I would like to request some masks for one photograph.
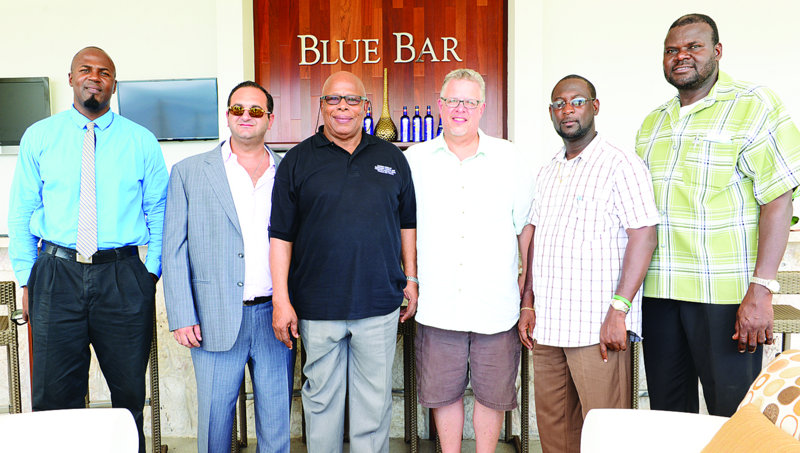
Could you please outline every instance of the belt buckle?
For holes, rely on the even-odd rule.
[[[79,253],[76,253],[76,261],[83,264],[92,264],[92,256],[87,257]]]

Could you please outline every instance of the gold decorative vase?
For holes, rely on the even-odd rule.
[[[397,129],[391,118],[388,101],[388,83],[387,68],[384,68],[384,79],[383,102],[383,106],[381,116],[374,129],[374,135],[385,140],[392,142],[397,140]]]

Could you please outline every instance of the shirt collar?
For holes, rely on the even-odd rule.
[[[230,137],[222,143],[220,147],[223,163],[228,163],[229,159],[234,159],[238,164],[238,157],[233,153],[230,145],[231,139]],[[270,154],[270,164],[268,168],[271,168],[275,166],[275,161],[274,157],[270,151],[269,147],[268,147],[265,142],[264,146],[265,150]]]
[[[704,101],[708,106],[719,100],[727,100],[735,98],[736,94],[733,89],[734,87],[734,80],[726,73],[719,70],[718,79],[705,99],[704,97]]]
[[[599,144],[601,140],[601,136],[598,131],[595,136],[592,140],[583,150],[580,154],[573,159],[577,161],[580,160],[590,160],[594,158],[597,153],[596,151],[599,147]],[[567,163],[566,154],[566,147],[563,145],[559,152],[554,156],[553,160],[558,161],[562,163]]]
[[[232,156],[233,156],[232,149],[230,145],[230,137],[222,143],[220,147],[222,159],[224,163],[227,163]]]
[[[475,155],[469,157],[468,159],[474,158],[480,155],[486,156],[491,150],[491,146],[487,144],[487,135],[480,129],[478,129],[479,143]],[[450,151],[444,138],[444,133],[443,133],[433,139],[432,140],[433,152],[450,152]]]
[[[436,153],[437,152],[448,152],[448,148],[446,143],[444,139],[444,133],[443,133],[431,140],[432,152]]]
[[[735,98],[736,94],[734,90],[734,81],[726,72],[719,71],[717,80],[709,92],[704,98],[697,102],[693,111],[698,111],[709,107],[718,101],[729,100]],[[658,108],[661,110],[665,110],[676,118],[679,118],[680,100],[678,93],[674,97]]]
[[[89,122],[93,122],[95,125],[95,129],[105,130],[110,126],[114,119],[114,113],[110,108],[106,113],[94,120],[90,120],[78,111],[73,105],[70,111],[72,120],[75,125],[83,129]]]
[[[352,154],[353,156],[369,145],[377,143],[382,140],[382,139],[366,133],[362,129],[361,134],[361,141]],[[315,147],[325,147],[331,145],[335,145],[335,143],[328,139],[328,137],[324,135],[324,126],[320,126],[317,131],[317,133],[313,136],[312,141]]]

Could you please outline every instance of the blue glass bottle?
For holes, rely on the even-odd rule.
[[[427,141],[432,139],[435,137],[434,132],[434,119],[431,113],[431,107],[429,104],[427,107],[427,112],[424,118],[424,135],[423,140]]]
[[[363,125],[365,133],[372,135],[373,133],[373,128],[374,124],[373,119],[371,113],[371,106],[368,106],[366,116],[365,116]]]
[[[407,113],[407,108],[405,105],[403,108],[403,115],[400,121],[400,142],[407,142],[411,141],[411,122],[409,117]]]
[[[422,118],[419,113],[419,106],[415,106],[415,114],[412,120],[412,140],[415,142],[419,142],[424,141],[424,134],[423,123]]]
[[[440,115],[439,120],[438,127],[436,135],[437,137],[442,134],[442,131],[443,129],[441,116]]]

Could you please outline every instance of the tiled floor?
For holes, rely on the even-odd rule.
[[[168,445],[168,453],[183,453],[196,452],[196,439],[192,438],[164,438],[163,445]],[[399,438],[394,438],[390,440],[390,452],[396,453],[409,451],[409,445]],[[420,453],[432,453],[436,450],[433,442],[426,440],[422,440],[420,444]],[[304,444],[298,439],[293,439],[291,447],[291,452],[295,453],[306,453],[307,451]],[[462,452],[475,452],[475,443],[471,440],[465,440],[462,445]],[[502,453],[510,453],[515,451],[512,445],[499,444],[495,452]],[[247,447],[239,450],[244,453],[256,453],[256,448],[255,439],[251,439]],[[541,449],[537,441],[531,441],[531,453],[541,453]],[[349,448],[346,443],[343,451],[348,452]],[[148,453],[151,453],[149,439],[148,440]]]

